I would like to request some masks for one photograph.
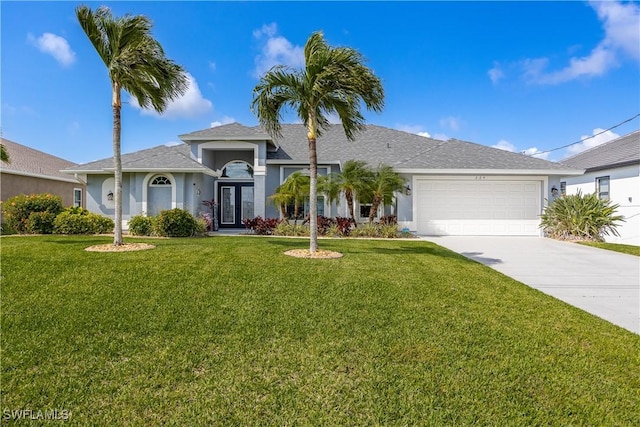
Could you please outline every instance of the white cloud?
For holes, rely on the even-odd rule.
[[[261,46],[261,53],[256,56],[254,60],[255,66],[253,73],[254,77],[259,78],[267,71],[276,65],[284,65],[297,68],[304,66],[304,53],[302,47],[294,45],[284,37],[277,34],[277,23],[272,23],[268,25],[263,25],[261,29],[252,31],[254,38],[257,39]]]
[[[602,24],[605,36],[586,56],[570,58],[568,65],[558,71],[548,71],[549,58],[539,58],[523,60],[520,64],[525,80],[530,83],[541,84],[557,84],[583,77],[595,77],[603,75],[612,69],[618,66],[625,56],[630,57],[635,60],[640,59],[640,5],[632,2],[624,3],[613,1],[606,1],[602,2],[592,2],[591,5],[596,12]]]
[[[68,133],[71,135],[76,135],[80,129],[80,124],[78,121],[74,121],[70,123],[68,127]]]
[[[505,140],[500,140],[499,142],[491,147],[496,148],[506,151],[512,152],[516,152],[516,147],[512,144],[509,142]]]
[[[437,140],[446,141],[450,139],[450,137],[449,136],[443,133],[438,133],[430,137]]]
[[[524,150],[519,151],[516,146],[509,142],[505,140],[499,140],[497,144],[492,145],[493,148],[495,148],[510,152],[519,152],[525,155],[543,159],[548,159],[550,153],[542,153],[538,148],[534,147],[528,148]]]
[[[441,127],[450,129],[454,131],[458,131],[461,127],[462,123],[461,119],[454,117],[449,116],[449,117],[442,118],[439,122]]]
[[[204,98],[195,79],[188,73],[186,73],[188,84],[187,90],[183,96],[170,102],[165,110],[161,115],[152,109],[141,109],[136,99],[133,96],[130,101],[131,105],[141,110],[141,114],[171,119],[176,118],[193,118],[207,113],[211,111],[213,107],[212,102]]]
[[[220,120],[211,122],[210,127],[216,127],[236,122],[236,121],[234,118],[226,116],[222,116],[224,117]]]
[[[429,132],[425,131],[423,127],[419,125],[399,125],[398,124],[397,129],[408,133],[418,134],[417,135],[430,138],[431,136]]]
[[[494,62],[494,67],[488,71],[488,75],[491,80],[493,84],[497,84],[500,80],[504,78],[505,76],[504,72],[500,66],[497,62]]]
[[[215,62],[213,61],[209,61],[208,66],[209,64],[209,69],[214,72],[216,71],[217,66]]]
[[[75,52],[71,49],[69,44],[66,39],[57,35],[50,33],[43,33],[40,37],[36,37],[29,33],[27,36],[27,40],[42,52],[50,55],[63,66],[70,66],[75,60]]]
[[[581,136],[582,142],[577,144],[572,145],[567,148],[565,158],[577,154],[581,152],[605,143],[617,138],[621,136],[609,130],[605,131],[604,129],[598,128],[594,128],[592,136],[586,135]]]
[[[522,154],[533,157],[547,160],[550,154],[549,152],[541,152],[538,148],[534,147],[530,147],[532,148],[525,149],[522,153]]]
[[[183,142],[175,141],[169,141],[164,144],[167,147],[177,146],[183,144]]]

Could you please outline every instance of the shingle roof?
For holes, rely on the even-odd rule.
[[[6,148],[10,158],[10,163],[1,163],[2,172],[39,175],[56,179],[70,180],[72,178],[68,175],[59,171],[77,164],[63,159],[29,147],[17,143],[3,138],[0,140]]]
[[[560,171],[564,174],[583,173],[566,165],[459,140],[441,141],[405,132],[374,125],[367,125],[364,131],[356,136],[356,141],[348,141],[340,124],[327,128],[318,139],[317,150],[319,163],[345,162],[353,159],[362,160],[373,166],[384,163],[399,169],[462,170],[467,169],[545,171]],[[172,147],[161,146],[121,156],[124,170],[165,169],[189,169],[200,168],[206,171],[211,171],[190,157],[189,145],[183,144]],[[272,163],[308,163],[308,146],[305,127],[300,124],[282,125],[282,137],[275,141],[279,147],[276,151],[267,151],[267,159]],[[225,140],[272,140],[259,126],[249,127],[234,123],[179,136],[186,141]],[[113,171],[113,162],[111,158],[67,169],[71,171]]]
[[[390,165],[397,169],[489,169],[512,170],[557,170],[567,171],[567,166],[553,162],[506,151],[474,143],[457,140],[441,141],[401,131],[374,125],[367,125],[365,130],[357,136],[355,141],[348,141],[340,125],[333,125],[317,139],[318,162],[343,161],[354,159],[362,160],[372,165],[383,163]],[[284,137],[277,141],[281,148],[273,153],[268,153],[270,160],[288,160],[308,162],[306,131],[303,126],[299,125],[283,125],[282,132]]]
[[[562,163],[572,167],[585,169],[588,171],[640,163],[640,130],[631,133],[616,139],[600,145],[563,160]]]
[[[258,127],[249,127],[236,123],[229,124],[213,127],[178,136],[184,141],[189,141],[206,139],[215,140],[232,140],[236,139],[245,140],[271,140],[270,136]]]
[[[158,170],[195,171],[206,173],[211,173],[210,169],[191,158],[189,145],[185,144],[180,144],[173,146],[167,146],[163,145],[139,151],[122,155],[121,160],[123,171]],[[114,168],[113,158],[108,158],[76,166],[66,169],[68,172],[112,172]]]

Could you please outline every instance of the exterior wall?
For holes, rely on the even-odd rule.
[[[78,182],[69,182],[49,179],[9,173],[3,172],[0,176],[0,200],[6,200],[17,195],[24,194],[35,194],[48,193],[61,196],[63,204],[65,207],[74,205],[74,189],[82,189],[82,206],[85,207],[86,191],[85,185]]]
[[[633,165],[624,167],[589,172],[579,177],[566,177],[562,180],[566,182],[567,194],[575,194],[580,190],[583,194],[594,193],[596,189],[596,177],[610,176],[610,199],[612,203],[620,205],[616,213],[624,216],[626,221],[616,228],[621,236],[606,236],[605,241],[612,243],[620,243],[640,246],[640,165]]]

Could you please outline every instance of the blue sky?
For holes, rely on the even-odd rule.
[[[553,161],[640,128],[640,117],[594,138],[584,139],[640,114],[640,3],[634,2],[304,2],[124,2],[84,3],[94,8],[104,4],[116,15],[145,14],[154,21],[153,33],[170,57],[187,70],[191,84],[186,96],[172,104],[162,116],[138,109],[131,101],[123,106],[122,152],[179,142],[178,135],[233,121],[252,126],[258,123],[250,108],[252,92],[260,74],[275,64],[302,65],[302,47],[310,34],[321,29],[330,45],[350,46],[360,51],[383,83],[386,96],[384,112],[365,114],[369,123],[443,139],[455,138],[531,154],[582,141],[568,148],[538,155]],[[110,86],[105,67],[78,24],[74,12],[77,2],[0,2],[2,58],[1,89],[2,137],[80,163],[112,156],[112,126]]]

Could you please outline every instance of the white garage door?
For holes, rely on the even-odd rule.
[[[431,180],[425,179],[416,181],[417,225],[417,233],[428,235],[540,235],[539,218],[541,211],[541,183],[537,181],[493,181],[489,180],[473,181],[447,180]]]

